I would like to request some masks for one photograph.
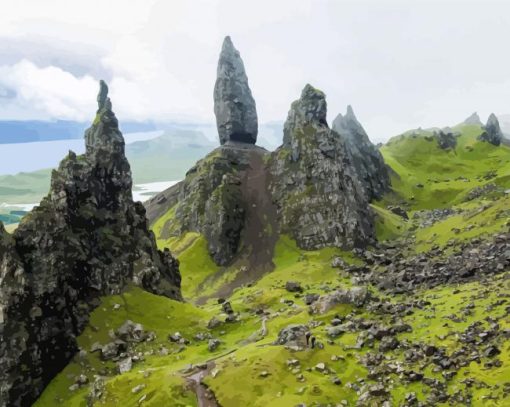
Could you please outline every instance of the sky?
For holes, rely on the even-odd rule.
[[[120,1],[0,0],[3,12],[0,16],[0,119],[59,119],[89,121],[94,117],[99,78],[108,81],[113,106],[119,120],[156,121],[213,122],[213,91],[218,57],[224,36],[229,34],[242,56],[256,103],[260,122],[284,121],[292,101],[298,98],[305,84],[310,83],[327,93],[329,122],[350,104],[373,141],[383,141],[410,128],[454,125],[477,110],[484,122],[490,113],[510,114],[510,55],[507,44],[510,34],[510,2],[476,1],[437,1],[245,0],[124,0]]]

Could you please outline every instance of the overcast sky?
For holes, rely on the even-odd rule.
[[[476,110],[485,121],[490,112],[510,114],[510,2],[419,1],[261,0],[184,0],[60,1],[0,0],[0,119],[53,119],[92,120],[96,106],[97,80],[103,78],[109,83],[114,109],[120,120],[172,120],[210,122],[214,120],[212,96],[218,55],[224,35],[231,36],[244,61],[261,122],[285,120],[291,102],[297,98],[307,82],[327,93],[329,121],[350,104],[373,140],[380,141],[410,128],[455,125]]]

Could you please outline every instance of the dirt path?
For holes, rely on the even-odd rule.
[[[246,270],[237,274],[234,280],[221,287],[213,296],[218,297],[228,297],[236,287],[255,281],[274,268],[272,261],[275,246],[278,236],[277,212],[269,192],[270,175],[263,160],[264,155],[257,150],[248,152],[250,161],[249,168],[245,173],[241,188],[243,200],[246,206],[246,219],[241,240],[242,244],[241,252],[249,253],[241,261],[246,264]]]
[[[202,369],[186,377],[187,380],[190,386],[195,392],[197,397],[197,403],[198,407],[220,407],[213,393],[206,385],[202,383],[202,379],[209,374],[212,369],[214,368],[215,364],[214,362],[208,362],[206,369]]]

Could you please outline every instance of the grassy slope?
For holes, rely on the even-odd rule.
[[[106,342],[108,329],[117,327],[129,318],[156,332],[157,342],[140,345],[140,350],[149,353],[130,373],[108,376],[106,405],[137,405],[137,401],[144,393],[148,396],[144,405],[197,405],[194,396],[186,388],[180,369],[216,357],[216,375],[205,379],[223,407],[252,406],[294,406],[299,403],[310,405],[336,404],[345,399],[351,406],[358,397],[355,390],[345,385],[366,378],[367,370],[357,361],[368,349],[349,349],[355,344],[357,334],[348,333],[328,344],[323,325],[335,315],[345,315],[353,311],[351,305],[340,305],[322,316],[310,316],[302,299],[286,291],[283,286],[287,280],[299,280],[308,293],[324,294],[336,287],[347,287],[352,284],[348,275],[330,267],[332,257],[340,256],[348,262],[358,262],[350,254],[331,248],[314,251],[301,251],[289,237],[281,236],[274,255],[275,270],[251,286],[237,288],[229,299],[235,311],[240,313],[240,323],[222,325],[211,333],[223,342],[217,351],[209,353],[206,342],[194,341],[182,352],[166,340],[167,334],[179,331],[190,340],[195,333],[207,331],[206,326],[211,316],[220,314],[220,307],[213,299],[203,306],[182,304],[132,288],[125,295],[103,298],[103,304],[93,313],[90,325],[78,340],[85,350],[95,341]],[[510,157],[508,147],[497,148],[476,141],[477,129],[465,125],[456,153],[439,150],[423,137],[396,139],[381,150],[396,174],[393,178],[395,193],[373,205],[378,217],[376,228],[380,239],[394,239],[400,236],[415,236],[417,250],[426,250],[433,244],[445,244],[452,238],[467,239],[480,234],[497,232],[509,218],[504,216],[510,205],[509,198],[499,196],[463,202],[464,196],[473,187],[492,182],[478,177],[497,166],[496,183],[509,189]],[[413,332],[399,334],[399,339],[446,346],[450,353],[459,347],[456,334],[475,321],[483,321],[486,317],[504,315],[506,304],[495,302],[510,291],[509,275],[506,273],[492,280],[417,292],[405,298],[390,298],[394,301],[429,300],[431,305],[408,316],[404,320],[413,327]],[[179,256],[183,278],[183,291],[186,297],[193,298],[205,289],[212,293],[239,270],[220,269],[212,263],[207,253],[205,239],[197,234],[189,233],[180,238],[158,239],[159,247],[169,247]],[[84,405],[85,390],[69,392],[73,376],[85,370],[90,379],[99,369],[112,366],[99,360],[96,354],[88,353],[84,361],[77,358],[52,382],[36,405],[41,406],[68,405],[73,406]],[[445,198],[465,212],[416,231],[414,221],[406,222],[384,208],[389,203],[405,200],[411,204],[411,218],[415,210],[443,207]],[[272,344],[281,328],[293,323],[306,323],[315,320],[314,335],[325,344],[325,349],[293,352]],[[507,341],[501,348],[502,367],[488,370],[473,362],[449,382],[448,393],[465,390],[464,377],[469,375],[492,386],[504,383],[510,374],[510,349]],[[391,392],[396,406],[403,401],[406,392],[414,391],[423,401],[429,388],[419,383],[405,384],[396,374]],[[504,387],[488,388],[476,386],[472,389],[474,406],[505,405],[483,399],[489,393],[501,395]],[[331,383],[330,376],[314,371],[314,365],[322,361],[343,381],[340,387]],[[476,302],[476,311],[460,322],[453,322],[447,317],[459,314],[468,302]],[[305,382],[299,382],[287,366],[287,359],[299,359]],[[260,335],[261,317],[253,311],[263,308],[268,313],[266,338]],[[388,316],[374,315],[362,308],[354,310],[359,316],[389,323]],[[171,210],[152,226],[158,237],[164,224],[174,214]],[[398,362],[404,357],[401,350],[387,352],[388,357]],[[141,382],[147,387],[135,397],[130,390]],[[501,329],[510,327],[508,315],[500,321]],[[166,357],[158,354],[162,345],[171,351]],[[443,379],[429,369],[426,376]],[[111,311],[116,303],[122,305],[119,311]],[[470,181],[454,180],[460,176],[466,177]],[[261,377],[261,371],[269,372],[269,377]],[[418,182],[424,184],[423,190],[415,187]],[[332,362],[333,355],[344,358]],[[457,234],[453,232],[453,227],[462,230]]]

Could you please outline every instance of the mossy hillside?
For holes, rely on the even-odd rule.
[[[275,271],[268,274],[251,286],[238,288],[230,298],[234,310],[239,313],[240,322],[222,325],[211,332],[223,342],[215,353],[210,353],[205,342],[193,342],[182,351],[165,339],[168,334],[178,331],[188,338],[199,332],[208,331],[205,327],[211,316],[219,314],[220,306],[212,301],[202,307],[180,303],[152,295],[135,288],[123,295],[104,298],[102,304],[92,315],[90,326],[78,340],[85,350],[95,341],[108,341],[108,331],[119,326],[127,319],[142,323],[146,329],[156,331],[156,342],[139,345],[141,351],[148,352],[144,362],[137,363],[131,372],[107,377],[105,405],[133,405],[142,395],[147,394],[146,405],[156,405],[174,400],[172,405],[195,405],[191,393],[187,391],[181,370],[190,364],[199,364],[216,357],[216,372],[205,379],[223,407],[238,406],[241,401],[251,406],[294,406],[300,402],[326,404],[346,400],[353,405],[358,396],[355,390],[345,385],[361,379],[367,380],[367,370],[357,361],[370,348],[350,349],[356,342],[357,333],[346,333],[330,344],[324,328],[335,315],[344,316],[353,311],[357,316],[390,324],[387,316],[372,313],[363,308],[355,308],[351,305],[339,305],[323,315],[310,316],[301,296],[286,291],[283,284],[290,280],[300,281],[306,292],[315,292],[323,295],[337,287],[346,287],[351,284],[347,275],[341,270],[331,268],[332,257],[341,256],[348,262],[360,262],[351,255],[329,248],[309,252],[300,250],[292,240],[284,236],[277,243],[274,257]],[[495,317],[504,315],[504,303],[494,306],[501,293],[510,288],[503,275],[493,281],[445,287],[415,293],[403,298],[392,298],[393,301],[429,300],[431,305],[410,315],[404,320],[414,328],[411,333],[399,334],[399,340],[422,341],[447,347],[450,352],[458,347],[455,332],[462,331],[470,324],[491,315]],[[100,361],[96,354],[88,354],[85,361],[76,358],[50,385],[36,405],[40,406],[67,405],[84,405],[85,389],[74,393],[68,390],[74,376],[83,371],[83,365],[90,365],[96,372],[103,367],[114,369],[112,365]],[[315,320],[312,332],[325,346],[323,350],[318,349],[293,352],[272,344],[281,329],[289,324],[309,322]],[[421,400],[425,400],[427,388],[419,383],[404,383],[395,375],[395,384],[391,391],[395,404],[401,402],[408,391],[415,391]],[[494,384],[505,382],[506,368],[490,370],[490,374],[480,366],[471,364],[470,375]],[[473,295],[481,298],[476,302],[477,310],[460,323],[453,323],[448,317],[453,314],[458,315]],[[314,367],[321,361],[337,374],[343,384],[339,386],[331,383],[331,376],[317,372]],[[286,364],[288,359],[298,359],[306,382],[299,382]],[[460,374],[449,385],[449,392],[465,388]],[[262,318],[255,311],[261,308],[266,311],[266,337],[261,334]],[[492,390],[481,388],[473,391],[475,399],[481,403],[482,397]],[[403,358],[402,351],[390,351],[387,356],[397,361]],[[130,389],[142,383],[145,387],[136,399]],[[501,344],[501,358],[506,366],[508,354],[505,345]],[[168,355],[159,354],[163,346],[170,350]],[[504,326],[510,324],[507,318],[499,322]],[[114,304],[121,304],[120,309],[113,311]],[[267,377],[260,376],[263,371],[270,373]],[[429,371],[429,377],[441,376]],[[334,356],[341,356],[339,360],[330,360]],[[146,371],[152,372],[148,377],[143,376]]]
[[[409,229],[411,222],[405,220],[400,216],[393,213],[389,210],[384,208],[384,207],[373,204],[371,207],[375,213],[375,225],[377,240],[381,242],[395,239],[401,236]]]
[[[477,137],[482,131],[480,127],[471,125],[460,125],[452,129],[460,133],[455,149],[443,150],[439,148],[432,131],[421,130],[395,137],[382,147],[381,151],[385,161],[393,169],[392,186],[396,194],[396,200],[403,199],[414,209],[428,209],[448,207],[461,202],[468,191],[478,186],[491,182],[499,183],[503,187],[509,188],[510,162],[510,148],[504,145],[497,147],[485,142],[478,141]],[[487,179],[483,176],[495,170],[497,174],[495,179]]]
[[[461,213],[448,217],[428,227],[415,230],[416,246],[416,250],[420,252],[427,251],[433,246],[437,245],[443,247],[450,243],[457,243],[467,241],[473,238],[480,237],[489,237],[503,230],[509,226],[510,214],[510,195],[496,200],[490,200],[480,199],[476,201],[462,204],[455,207],[463,211]]]

